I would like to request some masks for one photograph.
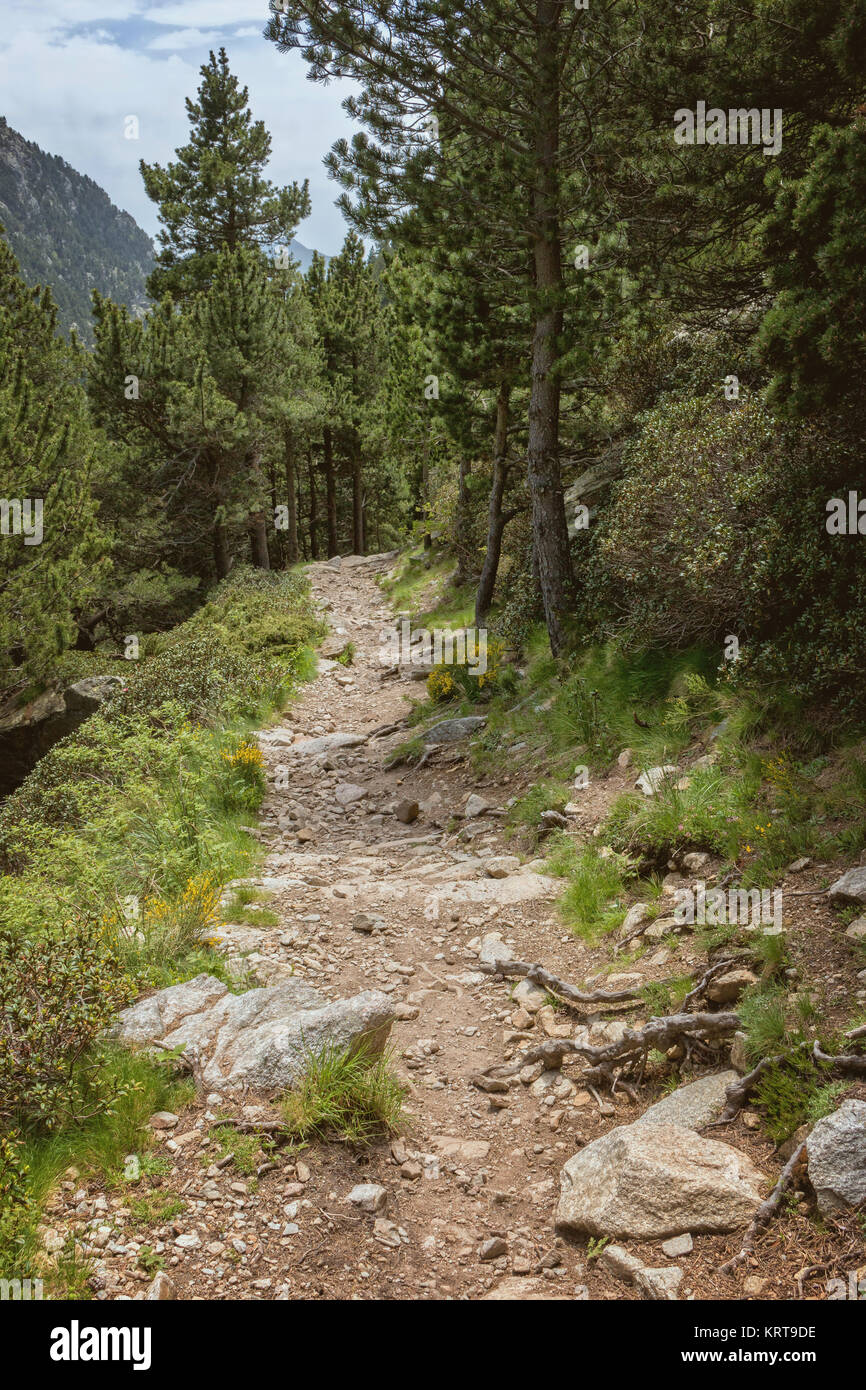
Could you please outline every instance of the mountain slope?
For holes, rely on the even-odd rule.
[[[117,208],[96,182],[24,138],[0,116],[0,222],[28,285],[49,285],[58,307],[58,321],[65,331],[75,326],[84,343],[91,344],[91,289],[95,289],[141,314],[148,306],[145,284],[155,261],[151,238],[139,227],[131,215]],[[295,239],[289,249],[306,273],[314,253]]]
[[[128,213],[118,210],[101,187],[56,156],[52,156],[18,134],[0,116],[0,221],[28,284],[48,284],[58,305],[60,325],[67,330],[75,324],[83,340],[90,342],[91,289],[95,288],[138,313],[146,307],[145,283],[153,262],[153,242]]]

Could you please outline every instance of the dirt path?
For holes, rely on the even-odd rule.
[[[532,1073],[504,1094],[487,1095],[470,1084],[472,1075],[570,1024],[549,1008],[528,1012],[512,999],[510,986],[476,969],[483,938],[496,931],[518,959],[535,960],[576,983],[589,979],[604,959],[564,930],[555,910],[556,883],[517,861],[503,834],[501,813],[509,797],[531,783],[532,770],[503,765],[495,782],[473,776],[463,743],[444,750],[419,771],[384,768],[388,752],[408,737],[405,728],[376,739],[370,733],[403,720],[420,687],[382,667],[379,654],[391,614],[376,581],[382,560],[311,566],[314,594],[328,610],[331,629],[325,653],[352,642],[355,656],[349,667],[327,660],[281,724],[263,735],[270,785],[260,821],[267,857],[259,879],[279,920],[275,927],[226,926],[223,946],[263,985],[294,975],[332,999],[375,988],[392,995],[399,1019],[391,1032],[397,1070],[409,1087],[410,1126],[399,1140],[358,1155],[337,1144],[313,1147],[295,1165],[284,1152],[257,1178],[246,1178],[231,1164],[219,1166],[210,1136],[220,1097],[203,1098],[156,1138],[172,1170],[149,1184],[155,1212],[166,1196],[183,1209],[146,1228],[127,1198],[76,1191],[72,1177],[57,1202],[76,1209],[101,1244],[96,1270],[97,1297],[142,1297],[149,1274],[139,1267],[143,1243],[162,1259],[179,1298],[313,1299],[318,1298],[629,1298],[637,1295],[588,1259],[586,1247],[557,1237],[553,1223],[562,1164],[583,1144],[642,1110],[622,1093],[600,1103],[564,1073]],[[696,1247],[680,1297],[744,1296],[733,1283],[722,1291],[708,1273],[736,1245],[736,1237],[713,1237]],[[631,968],[630,983],[694,971],[700,962],[690,939],[671,950],[662,943]],[[618,769],[589,796],[584,831],[635,774]],[[769,1172],[770,1143],[740,1125],[729,1138]],[[346,1200],[360,1182],[384,1187],[385,1202],[377,1212],[360,1211]],[[484,798],[491,810],[466,819],[462,813],[471,792]],[[394,812],[401,800],[420,803],[417,820],[404,824]],[[337,732],[364,740],[338,748],[313,743]],[[268,1118],[269,1107],[234,1105],[239,1117]],[[665,1264],[659,1249],[634,1247],[652,1264]],[[630,1024],[642,1021],[634,1003],[625,1006]],[[611,1025],[589,1015],[580,1020],[603,1030]]]

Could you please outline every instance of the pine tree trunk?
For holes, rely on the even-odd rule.
[[[323,447],[326,484],[327,546],[329,559],[338,554],[336,489],[334,469],[332,435],[331,430],[326,427],[323,432]]]
[[[536,35],[535,184],[532,197],[536,309],[532,356],[528,451],[528,480],[532,504],[532,532],[546,623],[554,655],[564,648],[568,616],[574,605],[574,585],[559,460],[560,383],[556,374],[558,346],[563,324],[562,295],[561,232],[559,222],[558,160],[560,115],[559,66],[561,0],[536,0]]]
[[[471,539],[472,513],[468,483],[468,479],[471,474],[471,461],[461,454],[458,479],[458,493],[456,511],[456,545],[458,566],[455,581],[458,586],[468,585],[473,576],[473,571]]]
[[[356,444],[353,450],[352,465],[353,497],[353,552],[358,555],[363,555],[365,551],[364,498],[362,464],[359,449]]]
[[[501,553],[503,535],[507,519],[503,513],[502,506],[508,474],[506,455],[510,389],[504,381],[500,385],[497,401],[493,457],[493,471],[488,516],[488,529],[486,551],[476,595],[475,614],[475,627],[482,627],[492,604]]]
[[[231,570],[231,557],[229,552],[227,530],[225,523],[218,519],[214,521],[213,534],[213,553],[216,575],[219,580],[226,578]]]
[[[251,556],[252,565],[265,570],[271,569],[267,537],[267,527],[266,516],[263,511],[257,511],[249,514],[247,524],[250,538]]]
[[[286,543],[287,562],[289,566],[297,564],[299,559],[297,494],[294,443],[290,430],[286,430],[284,440],[284,464],[286,491],[286,502],[288,514],[288,523],[285,535]]]
[[[311,456],[308,469],[310,496],[309,531],[309,539],[310,555],[313,560],[317,560],[319,555],[317,531],[318,523],[318,500],[316,488],[315,467]]]

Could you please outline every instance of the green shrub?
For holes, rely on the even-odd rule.
[[[99,1058],[90,1049],[119,1009],[129,1003],[134,994],[118,955],[105,942],[99,928],[90,922],[66,923],[61,934],[39,934],[20,940],[0,936],[0,1120],[11,1128],[50,1130],[77,1118],[90,1107],[107,1105],[112,1100],[101,1092]]]

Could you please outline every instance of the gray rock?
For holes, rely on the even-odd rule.
[[[395,809],[395,815],[398,821],[405,824],[411,824],[417,819],[420,810],[419,803],[413,800],[405,799],[399,802]]]
[[[745,1156],[724,1143],[701,1138],[686,1128],[645,1124],[620,1127],[595,1140],[568,1160],[561,1173],[561,1191],[556,1220],[560,1228],[590,1235],[642,1239],[664,1238],[685,1232],[726,1232],[747,1224],[761,1200],[763,1176]]]
[[[710,982],[706,990],[706,996],[711,1002],[719,1004],[729,1004],[737,1001],[747,988],[757,983],[757,978],[750,970],[740,968],[726,973],[717,977]]]
[[[366,742],[366,736],[357,734],[343,733],[334,733],[300,741],[292,744],[291,753],[299,755],[315,755],[337,749],[357,747]]]
[[[485,872],[488,877],[494,879],[504,879],[520,870],[520,860],[515,856],[502,855],[492,857],[484,862]]]
[[[159,1270],[149,1286],[145,1295],[145,1301],[171,1301],[177,1298],[176,1286],[165,1271]]]
[[[833,1114],[818,1121],[806,1141],[808,1176],[817,1196],[819,1212],[823,1215],[832,1215],[866,1203],[866,1102],[849,1098]]]
[[[469,796],[464,809],[464,817],[469,818],[481,815],[489,809],[489,805],[484,798],[474,793]]]
[[[711,862],[711,856],[704,852],[695,851],[688,853],[683,856],[683,866],[687,872],[694,874],[698,874],[705,870]]]
[[[849,939],[856,940],[862,940],[866,939],[866,914],[863,914],[851,922],[847,928],[845,934]]]
[[[369,1212],[377,1212],[383,1209],[387,1203],[388,1193],[386,1188],[379,1184],[357,1184],[349,1193],[347,1199],[348,1203],[362,1210]]]
[[[617,1243],[605,1247],[598,1259],[598,1264],[614,1277],[626,1284],[632,1284],[638,1272],[644,1268],[642,1261]]]
[[[638,778],[635,784],[636,789],[641,790],[646,797],[656,795],[665,782],[675,779],[678,775],[679,771],[675,765],[664,765],[649,769]]]
[[[467,716],[462,718],[458,718],[442,721],[432,726],[423,734],[423,741],[429,745],[445,744],[462,741],[485,726],[487,721],[486,716]]]
[[[515,987],[511,998],[530,1013],[535,1013],[547,1003],[548,997],[546,991],[531,981],[524,979]]]
[[[668,1266],[661,1268],[643,1268],[635,1276],[635,1285],[639,1290],[643,1298],[656,1301],[677,1301],[679,1286],[683,1278],[683,1270],[675,1266]]]
[[[489,933],[482,940],[479,953],[479,959],[485,964],[494,965],[499,961],[507,962],[514,959],[513,951],[507,947],[498,933]]]
[[[203,975],[185,984],[167,988],[121,1012],[111,1034],[120,1041],[136,1047],[160,1042],[164,1047],[189,1049],[196,1056],[202,1085],[225,1094],[245,1088],[270,1094],[299,1083],[306,1071],[309,1059],[330,1047],[355,1053],[362,1046],[373,1052],[381,1051],[394,1019],[394,1003],[379,991],[366,991],[351,998],[330,1003],[303,982],[294,980],[234,996],[214,978]]]
[[[866,866],[860,866],[851,869],[829,887],[828,896],[831,902],[839,904],[866,904]]]
[[[662,1243],[662,1251],[669,1258],[677,1258],[692,1253],[694,1246],[692,1237],[688,1232],[674,1237]]]
[[[367,797],[367,789],[356,784],[348,783],[341,783],[335,789],[334,794],[335,798],[340,805],[345,807],[356,803]]]
[[[647,919],[649,910],[647,904],[642,902],[637,902],[630,907],[623,922],[619,935],[625,936],[636,930],[640,924]]]
[[[484,1242],[479,1249],[479,1258],[482,1262],[491,1261],[507,1254],[508,1250],[508,1246],[506,1240],[501,1237],[494,1237]]]
[[[635,1121],[635,1125],[672,1125],[691,1130],[697,1130],[717,1119],[725,1105],[727,1087],[739,1079],[736,1071],[730,1070],[701,1078],[696,1081],[680,1087],[653,1105]]]

